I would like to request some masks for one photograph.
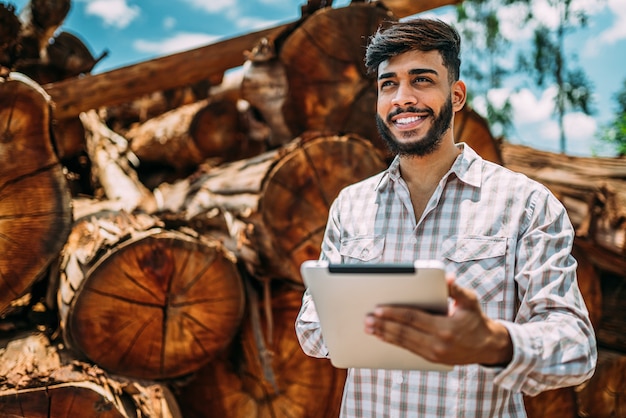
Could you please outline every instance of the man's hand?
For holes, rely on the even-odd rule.
[[[433,362],[454,365],[479,363],[485,365],[507,365],[512,358],[513,352],[512,342],[506,328],[501,324],[486,317],[483,313],[475,292],[460,287],[454,283],[454,277],[447,277],[449,294],[454,301],[447,316],[432,314],[418,308],[383,305],[377,307],[373,313],[367,315],[365,321],[365,332],[376,336],[382,340],[405,348]]]

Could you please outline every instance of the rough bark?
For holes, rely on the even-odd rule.
[[[127,103],[146,94],[158,91],[188,86],[202,80],[210,79],[213,86],[219,84],[225,71],[240,66],[244,61],[243,51],[251,48],[258,39],[284,27],[284,25],[251,33],[195,49],[144,62],[95,75],[87,75],[83,77],[69,79],[43,86],[56,104],[55,118],[62,119],[78,115],[82,112],[110,105]]]
[[[49,40],[53,37],[54,33],[61,25],[65,19],[70,9],[71,4],[71,0],[31,0],[20,12],[20,19],[22,23],[22,27],[20,33],[20,43],[22,46],[21,57],[20,61],[24,62],[46,60],[46,51]]]
[[[50,104],[48,95],[33,81],[14,72],[11,79],[0,80],[0,157],[2,163],[0,170],[0,257],[0,313],[6,310],[12,301],[23,295],[45,272],[64,244],[70,230],[71,220],[71,200],[63,169],[53,149],[50,134]]]
[[[381,171],[386,165],[379,152],[366,140],[354,135],[339,135],[319,133],[310,133],[305,137],[297,138],[285,146],[254,157],[210,169],[205,173],[183,181],[183,187],[158,188],[163,207],[172,212],[180,212],[187,220],[216,208],[228,213],[250,226],[244,230],[250,247],[255,248],[259,254],[260,265],[248,266],[255,276],[285,278],[301,284],[299,268],[304,260],[318,257],[322,238],[330,205],[342,187]],[[181,198],[180,189],[189,190],[189,194]]]
[[[247,158],[265,151],[265,147],[263,143],[249,139],[242,120],[243,114],[238,110],[239,91],[234,89],[213,96],[209,99],[182,106],[133,127],[124,135],[130,141],[130,148],[142,164],[154,164],[172,167],[179,173],[188,173],[194,171],[201,162],[209,162],[214,165]]]
[[[44,334],[34,333],[13,340],[0,348],[0,372],[3,378],[0,383],[0,416],[7,417],[50,418],[83,417],[106,418],[118,417],[125,418],[182,418],[174,397],[166,386],[152,382],[125,379],[107,374],[96,366],[73,360],[56,345],[52,344]]]
[[[86,132],[86,148],[91,164],[92,179],[97,196],[122,203],[124,209],[129,213],[139,208],[149,213],[153,212],[155,206],[154,197],[138,178],[137,173],[131,162],[137,160],[129,148],[128,140],[109,129],[100,119],[95,110],[81,114],[80,118]]]
[[[603,297],[603,301],[602,316],[596,334],[597,339],[599,343],[606,348],[626,353],[626,336],[624,332],[626,328],[626,309],[624,303],[626,296],[626,290],[624,272],[621,275],[611,274],[604,275],[601,282]]]
[[[4,76],[4,72],[8,71],[12,67],[18,53],[17,48],[19,44],[19,40],[18,36],[20,31],[21,25],[19,19],[15,13],[15,7],[12,5],[6,5],[3,3],[0,4],[0,76]]]
[[[374,33],[382,21],[391,18],[390,14],[374,4],[352,3],[349,7],[339,8],[323,8],[314,13],[290,33],[282,45],[276,45],[278,57],[285,68],[288,80],[289,93],[284,102],[282,109],[286,124],[295,137],[308,130],[325,130],[354,133],[368,139],[383,150],[384,146],[378,137],[374,118],[376,95],[373,76],[367,76],[363,61],[364,49],[368,36]]]
[[[453,5],[461,3],[462,0],[422,0],[418,1],[414,0],[380,0],[382,4],[392,12],[396,17],[401,18],[406,17],[429,10],[448,5]]]

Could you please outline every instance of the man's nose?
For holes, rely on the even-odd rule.
[[[392,104],[395,106],[402,106],[413,105],[417,103],[417,97],[414,90],[409,85],[405,84],[399,84],[395,93],[392,99]]]

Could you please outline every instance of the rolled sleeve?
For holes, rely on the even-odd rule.
[[[319,358],[328,358],[328,350],[323,341],[318,315],[314,303],[310,294],[307,289],[304,293],[302,301],[302,305],[296,320],[295,327],[297,337],[303,352],[309,356]]]

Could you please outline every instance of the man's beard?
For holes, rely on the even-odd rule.
[[[385,142],[391,153],[403,156],[425,156],[430,154],[437,150],[441,143],[445,132],[449,129],[453,115],[452,103],[451,98],[448,98],[439,115],[435,117],[433,124],[429,130],[421,140],[405,143],[399,142],[378,114],[376,116],[376,122],[378,130],[382,138]],[[412,106],[402,111],[405,112],[419,113],[420,111]],[[413,136],[416,132],[412,130],[402,133],[407,137]],[[391,114],[388,118],[389,121],[396,114]],[[435,114],[432,110],[428,110],[431,116]]]

